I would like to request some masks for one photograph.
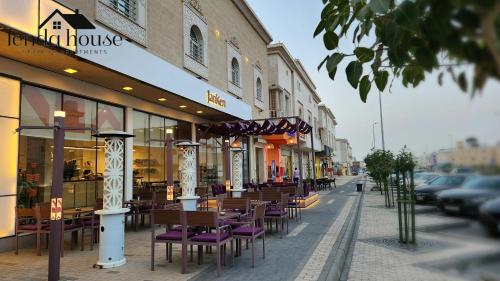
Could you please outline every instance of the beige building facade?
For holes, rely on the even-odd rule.
[[[219,121],[261,118],[269,117],[267,46],[273,39],[244,0],[168,0],[102,0],[80,1],[60,0],[18,1],[0,0],[0,86],[4,101],[0,109],[0,133],[4,145],[10,148],[0,174],[0,179],[4,184],[0,189],[0,249],[11,248],[16,206],[30,206],[38,202],[47,202],[50,197],[53,140],[50,131],[24,131],[19,134],[12,133],[19,125],[38,126],[51,126],[55,111],[66,111],[66,123],[76,127],[92,128],[100,131],[111,130],[125,131],[136,136],[125,141],[124,198],[131,199],[137,186],[165,184],[167,167],[164,142],[167,132],[173,132],[174,139],[200,142],[197,182],[201,186],[224,182],[222,138],[210,138],[204,135],[200,125]],[[63,197],[72,199],[64,200],[64,208],[91,206],[97,198],[102,198],[103,178],[103,142],[84,131],[67,133],[65,143],[65,178]],[[256,178],[257,156],[254,149],[256,140],[248,139],[241,141],[247,152],[244,157],[247,173],[243,175],[246,182]],[[174,181],[178,181],[179,165],[178,155],[175,147],[173,161]]]

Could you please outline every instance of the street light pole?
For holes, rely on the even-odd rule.
[[[379,123],[378,122],[374,122],[372,126],[373,136],[373,145],[372,149],[374,150],[376,146],[375,131],[375,125]]]
[[[62,225],[62,197],[63,175],[64,147],[64,141],[65,131],[64,129],[65,111],[56,111],[54,114],[54,134],[53,163],[52,186],[50,195],[51,199],[50,233],[49,238],[49,258],[48,281],[59,281],[60,277],[60,259],[61,247]]]
[[[379,92],[379,102],[380,114],[381,130],[382,144],[382,148],[385,152],[385,143],[384,132],[383,119],[382,100],[381,96],[381,92]]]

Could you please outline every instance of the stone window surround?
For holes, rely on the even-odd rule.
[[[147,46],[147,0],[136,0],[137,8],[137,19],[134,21],[123,15],[111,7],[108,0],[96,0],[96,21],[97,21],[114,30],[143,46]]]
[[[208,40],[208,34],[209,36],[207,20],[201,12],[201,6],[193,7],[192,1],[183,0],[183,5],[184,46],[184,67],[188,70],[201,77],[208,80]],[[194,58],[191,57],[190,52],[190,32],[193,25],[197,26],[201,33],[203,45],[203,62],[201,63]]]
[[[227,42],[227,70],[228,88],[228,92],[234,94],[236,97],[241,99],[243,96],[243,83],[244,83],[242,75],[243,71],[243,65],[242,56],[240,52],[238,47],[230,41],[231,42]],[[237,60],[239,67],[239,85],[234,84],[232,80],[232,62],[233,58]]]
[[[254,94],[254,105],[262,111],[266,108],[265,107],[264,100],[266,99],[265,94],[265,90],[262,70],[259,66],[258,64],[254,64],[253,70],[254,74],[253,84]],[[257,99],[257,80],[259,77],[262,84],[262,101]]]

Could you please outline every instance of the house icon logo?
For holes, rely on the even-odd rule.
[[[27,34],[22,35],[14,34],[9,31],[8,46],[27,46],[35,44],[46,46],[57,46],[72,52],[91,52],[97,54],[107,53],[106,47],[117,47],[122,45],[123,39],[120,35],[103,32],[100,28],[96,26],[77,10],[73,13],[63,14],[59,9],[55,9],[38,27],[38,36]]]
[[[95,27],[84,15],[80,14],[78,9],[75,10],[75,14],[65,14],[61,13],[57,8],[53,13],[48,16],[40,25],[39,28],[40,30],[47,29],[51,29],[55,32],[58,30],[62,30],[64,26],[68,26],[74,29],[95,29]]]

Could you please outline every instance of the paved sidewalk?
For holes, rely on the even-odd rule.
[[[150,232],[146,227],[137,232],[126,231],[126,251],[127,265],[112,269],[95,269],[91,267],[98,259],[98,246],[93,251],[89,251],[88,241],[91,237],[86,237],[86,250],[81,252],[78,247],[72,251],[66,244],[65,257],[61,259],[61,280],[91,281],[96,280],[115,281],[128,280],[139,281],[174,280],[253,280],[257,281],[306,280],[316,280],[327,273],[329,261],[333,255],[332,248],[345,221],[357,194],[351,181],[356,177],[338,177],[336,189],[320,192],[320,202],[313,207],[302,211],[302,221],[289,220],[289,234],[280,239],[275,232],[266,234],[266,259],[262,259],[261,240],[256,241],[256,267],[251,269],[250,250],[243,250],[242,256],[235,259],[234,266],[224,266],[221,278],[216,278],[215,255],[211,254],[206,255],[202,265],[196,265],[196,250],[194,256],[194,261],[188,264],[188,274],[180,274],[180,247],[174,247],[172,264],[166,263],[164,253],[166,248],[162,245],[156,245],[156,271],[150,272]],[[23,249],[17,257],[13,252],[0,253],[0,281],[46,281],[47,271],[47,253],[45,249],[42,257],[36,256],[33,249]],[[69,243],[69,234],[65,239]]]
[[[398,226],[397,209],[388,209],[384,207],[384,198],[379,192],[367,191],[364,197],[358,233],[348,276],[348,280],[358,281],[367,280],[379,280],[383,281],[394,280],[420,280],[424,281],[441,280],[467,280],[462,274],[458,274],[458,268],[453,275],[453,270],[439,271],[461,258],[474,257],[488,253],[500,253],[500,243],[495,241],[472,239],[465,239],[461,237],[447,236],[437,233],[418,231],[423,229],[442,228],[462,224],[468,220],[456,217],[450,217],[428,214],[416,215],[417,235],[418,247],[405,247],[398,243]]]

